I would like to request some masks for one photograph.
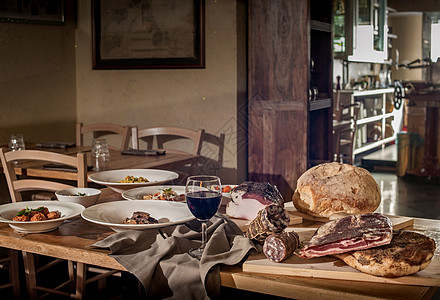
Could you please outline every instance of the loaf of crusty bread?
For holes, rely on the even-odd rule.
[[[292,199],[295,207],[298,211],[317,217],[329,217],[336,213],[361,214],[374,212],[381,202],[381,197],[380,188],[371,174],[366,170],[362,168],[346,164],[341,164],[336,162],[321,164],[311,168],[302,174],[298,180],[296,189]]]

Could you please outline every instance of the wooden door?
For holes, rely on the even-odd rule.
[[[248,105],[249,109],[248,130],[248,180],[267,181],[276,185],[284,196],[286,201],[290,200],[296,186],[297,178],[307,169],[308,149],[308,98],[307,94],[309,78],[309,54],[308,44],[309,1],[297,0],[253,0],[248,2],[248,55],[249,59],[248,84]]]

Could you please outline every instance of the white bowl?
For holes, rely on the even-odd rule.
[[[121,169],[117,170],[112,170],[94,173],[89,176],[90,180],[98,184],[107,186],[117,192],[122,193],[129,189],[145,186],[156,185],[171,181],[176,179],[180,176],[176,173],[171,171],[155,169]],[[131,176],[147,178],[148,182],[130,183],[124,183],[118,182],[122,180],[127,176]]]
[[[55,192],[57,199],[62,202],[66,202],[77,203],[83,205],[84,207],[88,207],[94,205],[97,201],[101,193],[101,190],[93,188],[70,188],[68,189],[60,190]]]
[[[55,201],[48,200],[46,201],[27,201],[4,204],[0,206],[0,222],[7,223],[14,229],[19,232],[28,233],[38,233],[51,231],[57,229],[66,220],[78,216],[85,209],[82,205],[75,203]],[[51,211],[61,211],[61,218],[49,220],[32,222],[12,221],[13,217],[21,210],[27,208],[37,208],[41,206],[45,206]]]

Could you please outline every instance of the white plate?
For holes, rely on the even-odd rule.
[[[195,218],[188,209],[186,204],[187,203],[157,200],[135,200],[131,201],[117,201],[98,204],[90,207],[84,210],[81,215],[86,220],[98,224],[108,226],[114,230],[117,231],[129,229],[143,229],[158,228],[183,223],[191,220]],[[159,221],[159,223],[151,224],[123,224],[123,220],[127,217],[131,217],[134,211],[141,211],[146,212]]]
[[[232,189],[236,187],[238,185],[226,184],[222,184],[222,189],[227,186],[230,186],[231,188]],[[230,192],[226,192],[228,193],[223,193],[221,194],[225,197],[231,198],[231,196]]]
[[[166,189],[170,188],[178,194],[185,194],[185,188],[186,187],[182,186],[162,185],[160,186],[150,186],[131,189],[126,191],[122,193],[122,197],[127,200],[144,200],[143,197],[150,194],[154,194]]]
[[[176,179],[180,176],[176,173],[171,171],[164,170],[150,169],[122,169],[118,170],[112,170],[100,172],[95,173],[89,176],[90,180],[98,184],[104,185],[120,193],[121,193],[129,189],[145,186],[156,185],[168,182]],[[150,182],[136,183],[121,183],[117,181],[124,180],[126,176],[132,176],[139,177],[141,176],[147,179]]]
[[[55,201],[26,201],[22,202],[18,202],[5,204],[0,206],[0,222],[7,223],[14,229],[19,232],[28,233],[38,233],[51,231],[56,229],[66,220],[79,215],[84,210],[84,206],[76,203]],[[37,208],[41,206],[45,206],[51,211],[57,210],[61,212],[61,218],[50,220],[30,222],[16,221],[12,221],[12,218],[21,210],[27,208]]]

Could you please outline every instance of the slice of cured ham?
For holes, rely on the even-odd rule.
[[[255,219],[259,211],[268,205],[269,205],[274,203],[284,207],[284,200],[277,187],[267,182],[260,182],[246,181],[234,188],[231,192],[231,199],[226,208],[226,214],[231,217],[242,219],[251,220]]]
[[[393,233],[392,224],[389,218],[379,213],[368,213],[360,215],[354,215],[328,222],[319,228],[305,247],[299,251],[298,255],[304,258],[310,258],[343,253],[356,250],[360,250],[390,244]]]

